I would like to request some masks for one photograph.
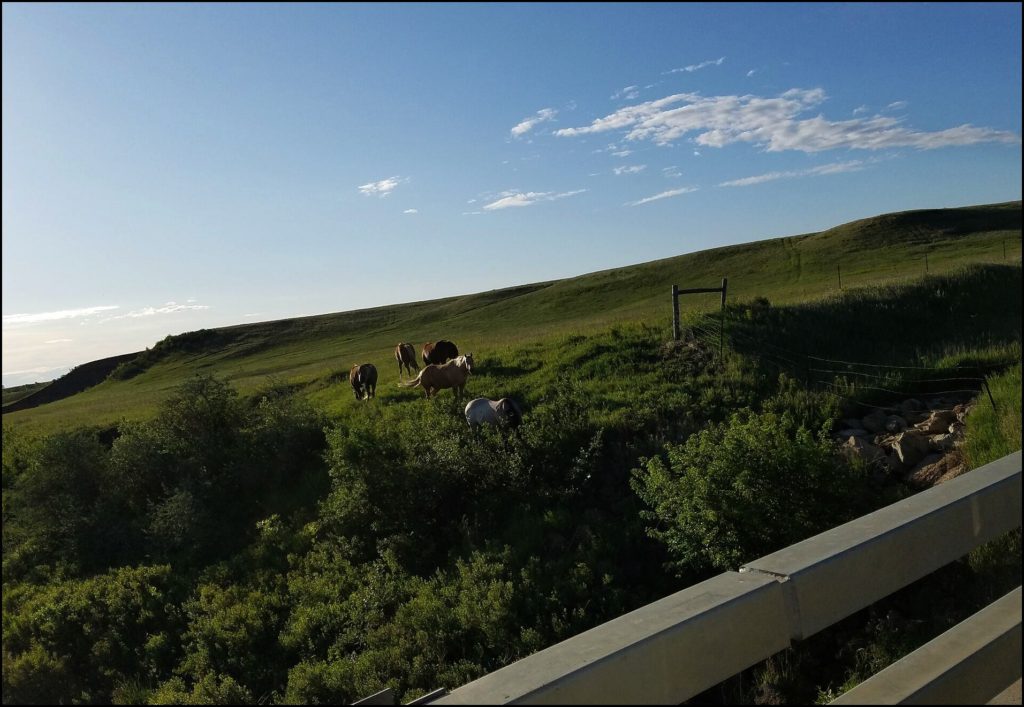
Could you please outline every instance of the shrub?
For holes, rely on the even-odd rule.
[[[667,463],[661,456],[648,459],[634,474],[633,488],[652,510],[643,512],[649,524],[649,534],[665,543],[673,559],[672,566],[681,574],[730,569],[823,530],[859,513],[859,474],[838,461],[823,431],[817,437],[805,428],[797,426],[788,414],[735,414],[728,422],[713,426],[691,437],[684,445],[667,445]]]

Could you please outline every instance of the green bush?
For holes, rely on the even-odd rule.
[[[684,445],[667,445],[667,461],[660,457],[649,458],[634,474],[634,490],[652,510],[644,512],[650,535],[666,544],[676,571],[682,575],[739,568],[741,564],[822,531],[860,513],[863,478],[837,459],[823,430],[818,436],[795,424],[789,414],[735,414],[728,422],[711,427],[690,438]]]
[[[146,679],[166,673],[169,665],[150,650],[152,636],[174,626],[174,618],[167,613],[171,569],[167,565],[120,569],[85,580],[70,580],[41,587],[34,585],[6,585],[3,600],[4,702],[66,703],[72,700],[91,702],[108,702],[116,685],[135,679]]]

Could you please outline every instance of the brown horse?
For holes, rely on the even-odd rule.
[[[399,384],[403,387],[421,387],[424,391],[427,398],[443,389],[450,388],[454,389],[456,397],[461,397],[464,392],[465,384],[474,366],[472,352],[441,365],[431,364],[424,367],[413,381]]]
[[[376,367],[370,363],[360,364],[354,365],[350,371],[349,377],[356,399],[359,400],[375,397],[375,391],[378,375]]]
[[[459,356],[459,352],[457,347],[453,342],[446,340],[440,340],[436,342],[428,342],[424,344],[421,354],[425,365],[429,365],[433,364],[440,365]]]
[[[418,373],[419,367],[416,361],[414,348],[412,344],[408,343],[400,343],[396,346],[394,354],[398,364],[400,382],[402,378],[403,365],[408,375],[412,375],[413,369]]]

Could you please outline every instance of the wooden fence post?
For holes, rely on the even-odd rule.
[[[680,329],[680,322],[678,296],[679,290],[678,285],[673,284],[672,287],[673,323],[673,341],[679,341],[681,336]]]
[[[725,312],[727,289],[727,278],[722,278],[721,299],[721,312],[720,335],[720,347],[719,358],[721,362],[724,346]]]

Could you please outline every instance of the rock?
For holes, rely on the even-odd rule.
[[[884,430],[887,417],[885,413],[880,409],[876,409],[871,413],[863,418],[861,421],[863,428],[870,432],[875,433]]]
[[[842,447],[842,451],[846,454],[848,458],[859,458],[868,463],[876,462],[885,457],[885,453],[882,449],[859,436],[850,436],[847,441]]]
[[[881,459],[878,460],[878,465],[890,474],[898,474],[905,468],[904,466],[895,453],[885,454]]]
[[[909,412],[903,414],[904,419],[907,421],[908,425],[915,425],[925,421],[930,414],[926,412]]]
[[[918,431],[909,430],[898,435],[892,446],[897,455],[902,463],[909,467],[913,467],[930,452],[929,439]]]
[[[924,409],[924,405],[920,400],[914,399],[907,399],[902,402],[899,407],[900,411],[905,415],[908,413],[919,412]]]
[[[955,447],[958,440],[956,435],[950,433],[931,435],[929,438],[929,443],[932,449],[942,452],[950,451]]]
[[[886,430],[893,433],[897,433],[906,429],[908,425],[905,419],[896,415],[891,415],[886,418],[885,427]]]
[[[950,425],[957,420],[956,415],[952,410],[937,410],[932,412],[930,416],[924,421],[914,427],[928,434],[938,434],[948,430]]]
[[[908,472],[904,476],[905,481],[916,487],[927,487],[935,484],[946,470],[943,461],[944,457],[940,454],[931,454],[924,457]]]
[[[905,476],[905,480],[910,484],[919,488],[925,488],[939,484],[960,475],[966,471],[966,465],[959,452],[953,452],[944,456],[938,455],[931,455],[926,457]]]

